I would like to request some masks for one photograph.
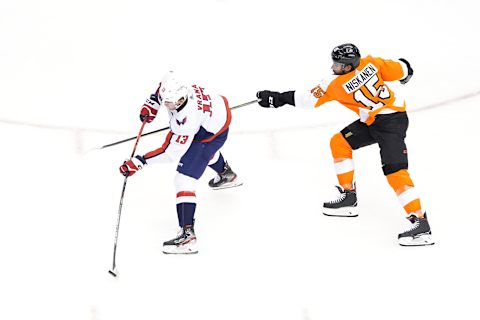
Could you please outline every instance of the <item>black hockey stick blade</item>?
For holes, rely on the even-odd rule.
[[[118,276],[118,272],[115,268],[114,270],[110,270],[108,271],[110,275],[111,274],[113,277],[117,277]]]

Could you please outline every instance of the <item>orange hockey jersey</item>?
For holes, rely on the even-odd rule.
[[[322,80],[321,83],[309,91],[295,91],[295,105],[298,107],[317,107],[329,101],[335,100],[358,114],[361,121],[369,125],[374,121],[375,115],[405,111],[406,105],[404,100],[398,101],[393,91],[389,88],[385,82],[400,80],[406,78],[408,74],[407,64],[399,60],[386,60],[376,57],[368,56],[361,59],[359,66],[352,72],[342,75],[332,75],[330,78]]]

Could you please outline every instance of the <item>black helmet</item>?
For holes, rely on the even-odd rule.
[[[361,56],[358,48],[354,45],[350,43],[345,43],[334,48],[331,54],[333,62],[341,63],[345,65],[351,65],[353,69],[357,68],[360,62],[360,58]]]

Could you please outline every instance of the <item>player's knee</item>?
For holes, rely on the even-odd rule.
[[[330,147],[334,158],[352,158],[352,149],[348,142],[347,141],[343,136],[341,133],[337,133],[331,138],[330,143]]]
[[[414,185],[412,180],[407,169],[403,169],[387,175],[386,176],[387,180],[393,190],[399,194],[407,189],[407,187],[413,187]]]
[[[188,176],[181,173],[177,173],[174,179],[174,184],[177,191],[190,191],[194,192],[196,189],[197,184],[198,180],[194,178]]]
[[[385,176],[392,174],[401,170],[405,170],[408,169],[408,163],[394,163],[390,164],[385,164],[382,168],[383,171]]]

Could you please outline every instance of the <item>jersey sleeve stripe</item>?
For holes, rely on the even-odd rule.
[[[170,144],[171,140],[173,136],[173,132],[171,130],[167,135],[164,143],[161,147],[157,149],[147,153],[144,156],[145,159],[149,159],[157,156],[161,154],[163,154]]]

